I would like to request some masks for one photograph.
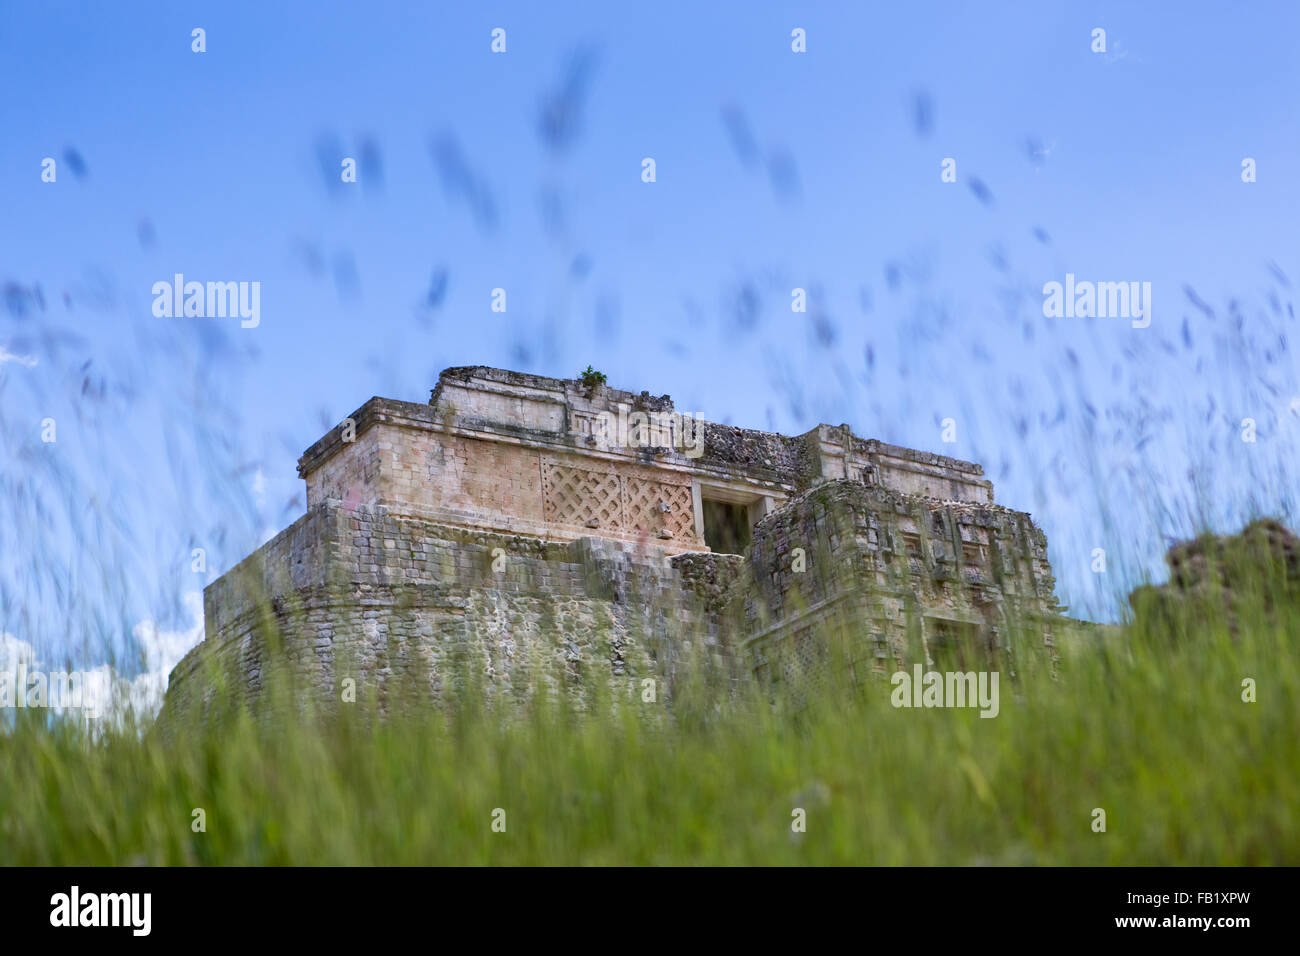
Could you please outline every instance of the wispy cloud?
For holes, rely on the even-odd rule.
[[[142,621],[134,627],[132,633],[143,657],[143,670],[134,677],[125,677],[108,663],[80,670],[81,696],[75,705],[46,697],[51,710],[61,712],[68,706],[80,705],[85,715],[112,721],[123,719],[132,714],[141,717],[152,717],[161,707],[170,673],[185,654],[202,640],[204,635],[202,595],[195,591],[184,594],[184,602],[190,618],[190,626],[174,631],[161,629],[154,621]],[[40,658],[31,644],[8,633],[0,633],[0,675],[10,675],[9,684],[17,693],[26,693],[29,688],[20,686],[20,680],[38,673],[49,674],[63,667]]]
[[[9,352],[4,346],[0,346],[0,365],[11,362],[28,367],[33,367],[37,365],[37,361],[33,356],[22,355]]]

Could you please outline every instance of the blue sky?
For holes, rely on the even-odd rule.
[[[1092,617],[1113,618],[1129,585],[1159,568],[1166,543],[1202,524],[1231,528],[1258,511],[1293,517],[1300,421],[1291,296],[1299,278],[1296,13],[1293,3],[1039,3],[395,4],[6,4],[0,11],[0,284],[0,479],[12,506],[0,521],[0,630],[90,664],[139,652],[130,635],[142,619],[178,630],[191,626],[185,598],[302,512],[296,456],[371,394],[423,402],[442,367],[478,363],[568,377],[592,363],[616,386],[662,394],[714,420],[799,434],[819,422],[849,423],[863,435],[982,462],[1003,504],[1031,512],[1049,536],[1063,602]],[[1084,279],[1152,283],[1153,323],[1043,317],[1041,286],[1070,272]],[[260,282],[261,325],[243,330],[236,319],[154,317],[151,287],[178,272],[193,280]],[[342,156],[363,157],[358,184],[337,181]],[[790,311],[792,288],[810,291],[809,312]],[[1108,573],[1091,571],[1093,548],[1107,549]],[[192,548],[205,548],[209,570],[191,571]],[[492,289],[506,289],[507,312],[490,311]],[[957,183],[940,182],[943,159],[956,160]],[[807,53],[791,51],[792,29],[806,30]],[[43,419],[57,421],[57,442],[40,441]],[[43,158],[56,159],[57,181],[41,182]],[[193,28],[206,30],[206,53],[191,52]],[[506,29],[506,53],[490,51],[495,27]],[[1257,182],[1241,182],[1245,157],[1257,161]],[[641,181],[643,158],[656,160],[656,182]],[[1106,29],[1107,52],[1090,50],[1096,27]],[[1257,441],[1240,440],[1246,417],[1257,421]],[[955,420],[956,442],[941,441],[943,419]]]

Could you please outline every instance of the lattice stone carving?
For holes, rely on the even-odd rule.
[[[672,538],[691,538],[694,533],[693,502],[690,485],[674,485],[638,478],[626,478],[625,483],[625,494],[627,526],[629,530],[655,535],[662,530],[669,532]]]
[[[611,471],[601,471],[544,460],[542,466],[544,513],[547,522],[610,532],[644,535],[663,540],[666,531],[669,539],[692,542],[695,537],[694,511],[691,487],[688,483],[675,484],[637,475],[626,475]]]
[[[588,527],[590,521],[595,521],[600,529],[618,531],[624,530],[621,478],[616,474],[544,462],[542,471],[543,481],[544,515],[547,522]]]
[[[792,635],[778,652],[781,680],[801,701],[806,702],[807,695],[820,689],[828,674],[828,655],[826,647],[815,632],[813,626],[809,625],[801,628]]]

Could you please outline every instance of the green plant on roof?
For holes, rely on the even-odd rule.
[[[595,388],[596,386],[606,384],[607,378],[605,374],[596,370],[589,364],[585,371],[581,372],[579,376],[585,387],[590,390]]]

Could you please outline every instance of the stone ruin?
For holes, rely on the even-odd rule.
[[[482,367],[445,369],[426,405],[374,397],[304,452],[297,466],[307,488],[307,513],[205,590],[205,639],[172,671],[163,713],[212,704],[217,693],[200,665],[215,662],[232,678],[235,695],[252,704],[263,694],[264,666],[274,645],[320,703],[337,702],[345,678],[383,698],[390,682],[417,673],[437,700],[455,661],[470,661],[492,693],[531,693],[535,662],[547,662],[575,681],[605,680],[631,688],[649,676],[672,684],[677,664],[692,650],[735,680],[799,684],[826,668],[831,635],[845,638],[848,665],[859,674],[891,672],[914,663],[967,665],[1010,650],[1014,631],[1049,648],[1066,620],[1057,604],[1044,535],[1027,514],[997,505],[980,465],[854,436],[848,426],[821,425],[795,437],[712,423],[676,409],[669,397],[621,391],[594,380],[564,380]]]
[[[1171,547],[1165,556],[1171,575],[1164,585],[1144,585],[1132,591],[1129,600],[1135,619],[1176,637],[1190,621],[1199,628],[1220,615],[1234,638],[1239,635],[1239,615],[1244,607],[1259,608],[1272,615],[1279,604],[1292,607],[1300,603],[1300,538],[1275,519],[1265,518],[1252,521],[1239,534],[1222,536],[1207,534]]]

